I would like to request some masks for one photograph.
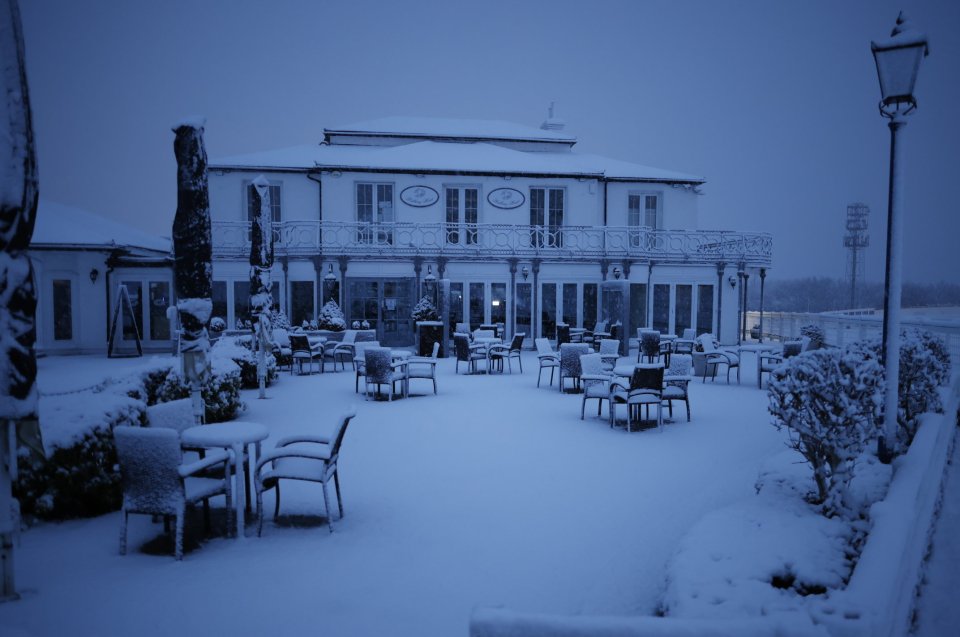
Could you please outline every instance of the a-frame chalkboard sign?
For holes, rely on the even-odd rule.
[[[137,357],[143,354],[138,325],[126,286],[119,283],[116,296],[116,304],[111,322],[108,346],[108,357],[112,358]],[[128,317],[133,329],[135,339],[136,353],[122,351],[123,349],[117,342],[117,333],[123,328],[121,316],[122,311]]]

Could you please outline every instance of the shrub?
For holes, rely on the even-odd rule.
[[[800,332],[801,336],[807,336],[810,340],[810,344],[807,350],[814,350],[822,348],[825,343],[825,335],[824,331],[820,326],[813,324],[808,324],[800,328]]]
[[[411,316],[413,320],[418,322],[423,321],[435,321],[439,320],[439,315],[437,310],[433,303],[425,296],[416,304],[413,310]]]
[[[276,309],[270,310],[269,316],[271,327],[275,329],[279,329],[290,330],[290,323],[286,314],[282,310]]]
[[[322,307],[318,317],[317,325],[319,329],[334,331],[341,331],[346,329],[346,322],[343,313],[336,302],[330,300]]]
[[[229,360],[236,364],[239,369],[240,388],[253,389],[258,388],[259,384],[257,373],[257,355],[245,346],[237,343],[236,339],[220,339],[211,349],[211,360]],[[267,354],[266,358],[267,370],[266,383],[268,387],[278,378],[277,360],[273,354]]]
[[[769,409],[774,418],[773,424],[779,429],[786,427],[790,433],[789,446],[801,453],[813,469],[817,492],[814,501],[822,506],[822,511],[828,518],[837,515],[853,518],[856,513],[847,492],[852,477],[854,462],[863,451],[867,442],[876,436],[875,415],[883,374],[877,357],[861,357],[859,352],[848,350],[817,350],[790,358],[772,372],[769,387]]]

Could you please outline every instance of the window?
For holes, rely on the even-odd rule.
[[[597,318],[598,285],[594,283],[585,283],[583,286],[583,319],[582,326],[586,329],[593,330],[595,326]]]
[[[505,325],[507,316],[506,283],[491,283],[491,298],[490,322],[494,324],[501,323]]]
[[[653,329],[662,333],[668,333],[670,321],[670,285],[664,284],[655,284],[653,287]]]
[[[291,326],[301,326],[305,321],[308,322],[314,320],[314,282],[309,281],[290,281],[290,288],[291,295],[290,302],[290,308],[291,312],[290,319]]]
[[[522,332],[532,339],[531,309],[532,283],[517,283],[516,288],[516,322],[515,333]]]
[[[150,327],[149,332],[151,340],[167,340],[171,339],[170,322],[166,316],[166,312],[171,303],[170,298],[170,284],[165,281],[153,281],[148,284],[149,294],[149,315]]]
[[[485,323],[485,308],[484,283],[469,283],[469,295],[470,321],[472,329],[477,329],[480,325]]]
[[[72,299],[72,284],[70,280],[64,279],[57,279],[52,282],[53,290],[53,334],[55,340],[72,340],[73,336]]]
[[[456,324],[463,321],[463,282],[452,283],[449,289],[449,334],[454,334],[456,330]]]
[[[647,284],[630,283],[630,323],[631,327],[634,331],[639,328],[648,326],[647,307]]]
[[[564,209],[564,190],[560,188],[530,188],[530,225],[535,227],[531,229],[531,242],[534,247],[562,247],[562,232]]]
[[[280,237],[278,224],[281,222],[281,186],[279,182],[272,182],[268,188],[268,193],[270,200],[271,221],[274,225],[273,230],[274,233],[273,240],[278,242]],[[254,194],[255,189],[252,183],[247,182],[245,190],[247,201],[247,220],[251,227],[251,229],[248,233],[248,241],[252,238],[252,225],[255,217],[259,214],[259,210],[254,208],[255,200]]]
[[[713,285],[698,285],[697,321],[696,330],[697,335],[713,332]]]
[[[628,198],[628,227],[643,227],[655,230],[662,229],[663,225],[661,201],[660,193],[629,193]],[[639,231],[630,231],[630,238],[631,247],[641,247],[643,233]]]
[[[136,340],[140,339],[143,333],[142,328],[143,307],[142,306],[142,285],[140,281],[125,281],[121,283],[125,287],[130,303],[129,309],[124,302],[119,299],[116,301],[123,304],[120,310],[122,318],[122,338],[126,340]]]
[[[212,286],[212,310],[211,317],[219,317],[226,321],[228,316],[227,285],[227,281],[213,281]]]
[[[445,191],[446,219],[447,225],[446,240],[447,244],[457,244],[462,242],[467,245],[477,244],[477,231],[479,196],[479,189],[471,187],[447,187]]]
[[[358,241],[362,243],[385,244],[393,244],[393,229],[391,225],[395,222],[393,200],[393,185],[382,183],[357,183],[356,190],[357,222],[361,224],[368,224],[361,227],[358,233]]]
[[[677,284],[675,290],[675,332],[678,336],[682,336],[683,331],[691,327],[693,286]]]
[[[557,286],[555,283],[544,283],[541,288],[542,292],[541,297],[542,302],[541,311],[541,336],[552,339],[556,337],[556,308]]]
[[[577,318],[577,284],[573,283],[566,283],[562,285],[562,321],[569,326],[574,327],[578,325]]]
[[[240,325],[240,321],[249,321],[251,318],[249,314],[250,309],[249,306],[250,286],[249,281],[233,281],[233,287],[234,299],[233,297],[234,319],[237,328],[239,329]]]

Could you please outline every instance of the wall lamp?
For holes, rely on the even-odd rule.
[[[100,273],[98,269],[96,268],[92,268],[89,273],[90,282],[95,284],[98,278]]]
[[[730,275],[728,279],[729,284],[732,288],[736,287],[736,283],[737,281],[735,276],[734,275]]]
[[[431,283],[436,281],[436,275],[432,271],[432,265],[428,264],[428,269],[426,274],[424,277],[424,282],[431,282]]]
[[[328,282],[336,282],[337,278],[333,271],[333,265],[331,262],[328,266],[328,272],[324,276],[324,280]]]
[[[521,274],[522,276],[525,281],[527,280],[529,275],[529,271],[528,266],[524,265],[521,270]]]
[[[621,278],[622,272],[621,268],[619,266],[615,266],[613,269],[613,275],[616,280],[618,280]]]

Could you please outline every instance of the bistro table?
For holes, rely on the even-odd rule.
[[[742,365],[743,354],[749,352],[754,354],[756,359],[758,382],[761,375],[761,370],[760,365],[763,354],[768,352],[773,353],[781,351],[782,345],[778,344],[754,343],[756,344],[742,344],[736,347],[737,353],[741,360]]]
[[[244,449],[248,445],[254,445],[256,452],[249,454],[248,465],[251,476],[255,479],[254,472],[260,453],[260,443],[269,436],[268,428],[262,424],[250,422],[227,422],[191,427],[181,432],[181,443],[186,447],[219,448],[232,450],[234,455],[236,518],[236,531],[238,540],[244,537],[244,515],[243,504],[246,488],[242,466]]]
[[[502,339],[494,337],[480,337],[478,338],[474,338],[473,343],[482,347],[486,360],[487,373],[490,373],[490,363],[489,350],[492,345],[502,344]]]

